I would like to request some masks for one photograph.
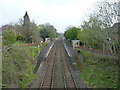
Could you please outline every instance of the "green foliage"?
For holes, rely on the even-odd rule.
[[[40,32],[40,34],[44,41],[46,40],[44,39],[49,37],[48,33],[49,33],[46,29],[42,29]]]
[[[31,65],[26,71],[27,72],[23,75],[23,79],[20,83],[20,88],[24,88],[28,87],[28,86],[32,80],[33,80],[38,77],[34,74],[33,75],[33,71],[35,67],[36,66]]]
[[[25,44],[25,42],[20,41],[16,41],[15,44]]]
[[[66,31],[65,31],[64,35],[67,39],[72,40],[76,40],[77,39],[77,35],[80,30],[79,28],[73,27],[71,28],[70,28]]]
[[[10,45],[14,44],[16,40],[16,36],[15,35],[12,31],[8,30],[4,30],[6,31],[3,31],[3,45]]]
[[[3,64],[2,69],[3,78],[2,82],[3,80],[3,84],[4,86],[2,87],[21,87],[19,86],[23,87],[29,84],[31,80],[32,81],[35,77],[36,76],[32,73],[35,66],[35,64],[33,64],[32,56],[30,56],[28,52],[26,52],[27,49],[20,47],[22,48],[15,47],[11,49],[10,49],[7,51],[3,51],[2,62],[2,66]],[[24,85],[23,83],[24,81]]]
[[[16,35],[17,42],[18,41],[24,41],[24,37],[21,35]]]
[[[3,64],[2,68],[3,80],[2,79],[3,83],[2,82],[3,86],[1,87],[9,87],[7,88],[14,87],[27,88],[28,86],[32,81],[32,80],[36,78],[36,76],[37,75],[33,74],[33,70],[35,69],[35,63],[33,62],[37,62],[37,59],[38,53],[41,49],[43,47],[47,45],[46,43],[43,43],[41,47],[32,46],[24,47],[15,47],[6,51],[3,51],[2,54],[3,54],[2,57],[2,66]],[[17,42],[16,43],[20,44],[23,42]]]
[[[78,34],[77,38],[78,38],[81,42],[86,44],[86,46],[91,47],[95,49],[102,49],[102,47],[104,39],[105,35],[104,37],[104,32],[101,30],[81,30],[83,31],[79,31]]]
[[[36,59],[37,61],[37,57],[38,53],[41,49],[41,47],[31,46],[27,47],[22,47],[23,50],[25,50],[25,54],[26,52],[33,61],[33,57],[35,61]]]
[[[105,37],[105,31],[103,30],[102,29],[100,20],[99,22],[96,17],[90,17],[89,21],[87,22],[83,22],[85,23],[81,26],[82,28],[81,32],[80,30],[77,37],[81,42],[85,43],[87,47],[90,47],[96,49],[102,49],[103,44]]]
[[[42,43],[41,46],[43,47],[47,46],[47,43]]]
[[[2,55],[2,87],[13,88],[19,88],[19,87],[23,88],[27,88],[29,84],[30,84],[32,80],[36,78],[36,76],[37,75],[33,74],[33,70],[35,69],[35,65],[37,61],[38,52],[42,49],[41,48],[45,46],[46,46],[46,44],[42,44],[42,47],[30,46],[31,47],[18,47],[13,45],[16,44],[22,44],[28,42],[26,43],[30,43],[32,42],[36,43],[40,42],[41,39],[40,34],[40,30],[38,26],[33,22],[29,22],[31,21],[26,19],[25,21],[21,20],[18,24],[13,25],[11,29],[10,27],[9,30],[4,30],[2,34],[3,38],[3,45],[7,45],[4,47],[3,46]],[[51,33],[51,37],[56,37],[52,35],[56,34],[56,31],[57,30],[54,30],[53,31],[49,33]],[[10,48],[9,47],[9,46],[15,46]],[[51,30],[50,28],[49,32]],[[55,31],[55,33],[53,32],[54,31]],[[6,48],[8,49],[5,49]]]
[[[91,42],[90,42],[92,38],[91,34],[90,36],[90,31],[88,30],[81,30],[83,31],[79,31],[77,37],[80,41],[88,45],[90,45]]]
[[[20,33],[23,37],[25,42],[30,43],[28,42],[32,42],[32,41],[34,37],[33,37],[36,31],[37,27],[33,22],[28,22],[30,23],[27,23],[23,25],[20,26],[21,30]],[[19,28],[18,27],[18,29],[19,29]]]
[[[81,49],[81,54],[83,57],[83,63],[84,69],[82,73],[81,71],[81,78],[85,80],[91,88],[118,88],[118,66],[116,62],[117,61],[112,58],[105,56],[104,57],[93,53],[82,50]]]
[[[23,21],[19,21],[21,22],[22,22],[22,23],[18,25],[19,24],[15,25],[14,26],[14,27],[16,30],[17,37],[16,35],[17,39],[17,40],[22,41],[27,43],[31,43],[33,41],[35,43],[41,42],[39,41],[42,40],[40,36],[40,32],[39,34],[40,31],[38,26],[33,22],[28,21],[30,22],[29,23],[25,23],[23,26]]]
[[[27,66],[26,68],[25,62],[27,58],[26,57],[26,53],[23,53],[25,52],[17,48],[13,48],[15,49],[11,49],[8,51],[3,52],[2,61],[2,63],[3,67],[2,65],[3,80],[3,84],[5,84],[9,86],[9,88],[12,84],[17,85],[18,85],[18,84],[21,80],[21,76],[23,73],[24,71],[25,73]]]
[[[45,38],[51,38],[51,39],[57,36],[57,32],[53,25],[47,24],[45,24],[41,26],[40,31],[40,35],[43,39],[45,42]]]
[[[33,42],[36,43],[40,43],[38,42],[43,41],[42,37],[40,35],[40,30],[36,25],[36,28],[34,28],[34,33],[32,37]]]

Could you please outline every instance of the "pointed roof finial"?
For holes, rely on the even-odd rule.
[[[27,11],[25,12],[25,16],[28,16]]]
[[[24,17],[23,16],[24,20],[24,25],[30,22],[29,16],[28,15],[26,10]]]

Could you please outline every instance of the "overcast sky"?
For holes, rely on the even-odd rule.
[[[0,26],[10,23],[14,23],[19,21],[18,20],[24,16],[25,12],[26,11],[27,11],[31,21],[33,20],[38,24],[43,24],[48,22],[53,25],[54,25],[58,32],[64,32],[67,27],[70,26],[81,26],[79,25],[83,22],[82,21],[86,20],[90,12],[91,12],[93,8],[94,10],[93,3],[100,1],[104,1],[102,0],[0,0]],[[116,1],[114,0],[104,0],[107,1]]]

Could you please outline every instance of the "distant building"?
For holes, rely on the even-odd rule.
[[[49,43],[50,42],[50,38],[45,38],[45,42]]]
[[[3,25],[1,29],[4,30],[8,30],[12,28],[12,25]]]
[[[27,11],[26,10],[24,17],[23,16],[24,20],[24,24],[22,25],[26,25],[29,24],[30,20],[29,16],[28,15]]]
[[[72,44],[73,48],[78,47],[80,44],[80,40],[72,40]]]

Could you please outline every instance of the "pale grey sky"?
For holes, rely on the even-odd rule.
[[[91,12],[93,8],[94,10],[93,3],[100,1],[105,1],[103,0],[0,0],[0,26],[10,23],[14,23],[18,21],[18,19],[23,18],[25,11],[27,11],[29,16],[31,20],[33,20],[38,24],[43,24],[48,22],[53,25],[54,25],[58,32],[64,32],[67,27],[70,26],[81,26],[79,25],[83,22],[82,21],[86,20],[90,12]],[[117,1],[115,0],[104,0],[107,1]]]

